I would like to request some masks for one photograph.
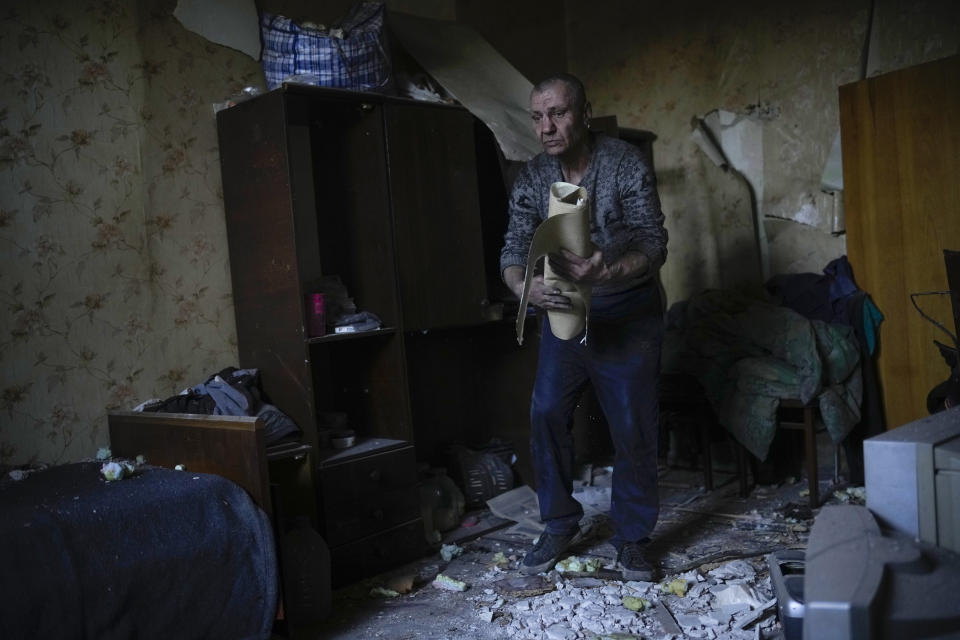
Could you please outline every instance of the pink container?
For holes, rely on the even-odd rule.
[[[324,336],[326,332],[325,321],[325,314],[324,295],[321,293],[312,293],[307,296],[307,323],[308,335],[311,337],[317,337]]]

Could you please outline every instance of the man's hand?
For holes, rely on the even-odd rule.
[[[572,303],[568,296],[563,295],[558,288],[545,286],[543,275],[536,275],[532,279],[528,300],[530,304],[545,309],[572,309]],[[522,282],[521,287],[518,293],[518,298],[522,291]]]
[[[546,287],[542,275],[537,275],[532,278],[528,299],[529,304],[545,309],[572,309],[572,303],[568,297],[561,294],[559,290],[554,287]],[[524,284],[524,268],[517,266],[510,266],[504,272],[503,277],[504,281],[518,299],[522,296]]]
[[[576,283],[594,285],[609,281],[614,275],[605,262],[601,251],[595,250],[589,258],[583,258],[565,249],[561,248],[559,253],[550,254],[550,267],[557,276],[567,281]]]
[[[627,252],[611,264],[607,265],[601,251],[595,250],[589,258],[583,258],[565,249],[561,248],[559,252],[550,254],[550,267],[557,276],[570,282],[592,285],[596,285],[625,279],[646,273],[649,268],[649,259],[645,254],[635,251]]]

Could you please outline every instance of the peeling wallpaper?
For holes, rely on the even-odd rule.
[[[566,0],[568,68],[585,80],[596,114],[617,114],[621,126],[653,131],[658,137],[653,149],[670,238],[669,255],[662,277],[671,304],[706,288],[754,288],[761,284],[748,190],[742,180],[714,165],[691,141],[691,119],[719,108],[756,121],[762,126],[762,191],[758,193],[772,273],[821,271],[828,261],[845,253],[844,237],[830,235],[834,198],[820,191],[820,179],[833,141],[839,130],[837,87],[859,79],[870,4],[867,0],[840,3],[822,0],[802,3],[711,2],[653,3],[622,0],[602,3]],[[932,2],[877,0],[870,52],[872,74],[956,54],[960,43],[960,4],[948,1]]]
[[[112,409],[128,409],[150,397],[167,397],[237,359],[213,104],[247,85],[262,83],[257,62],[186,32],[172,16],[170,3],[84,2],[17,2],[0,14],[0,77],[4,86],[0,114],[0,299],[5,307],[0,326],[0,463],[61,462],[91,456],[109,441],[105,414]]]

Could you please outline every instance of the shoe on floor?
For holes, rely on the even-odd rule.
[[[647,560],[645,556],[645,544],[638,542],[628,542],[623,545],[618,554],[618,561],[622,567],[622,573],[624,580],[649,581],[653,580],[654,574],[654,568]]]
[[[553,567],[563,554],[578,536],[579,530],[568,534],[554,534],[543,532],[531,550],[525,554],[520,566],[520,573],[527,575],[532,575],[547,571]]]

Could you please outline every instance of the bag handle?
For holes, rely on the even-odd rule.
[[[392,73],[392,62],[383,47],[381,35],[385,32],[386,27],[384,14],[385,7],[383,2],[357,2],[339,22],[338,27],[343,30],[345,40],[358,30],[366,26],[372,21],[378,20],[380,24],[379,29],[374,31],[369,29],[363,32],[373,31],[375,35],[375,41],[381,57],[382,66],[385,70],[385,75],[383,81],[376,85],[360,85],[366,89],[380,89],[389,83]],[[351,80],[357,75],[355,66],[351,68],[343,51],[340,38],[331,37],[337,50],[342,66],[346,71]]]
[[[389,57],[386,53],[378,36],[375,40],[378,50],[380,51],[381,59],[386,72],[383,81],[376,85],[360,85],[367,89],[377,89],[386,86],[389,82],[392,71],[392,65]],[[342,65],[351,79],[355,76],[354,70],[349,65],[342,49],[340,39],[338,38],[331,38],[334,42],[336,48]]]

